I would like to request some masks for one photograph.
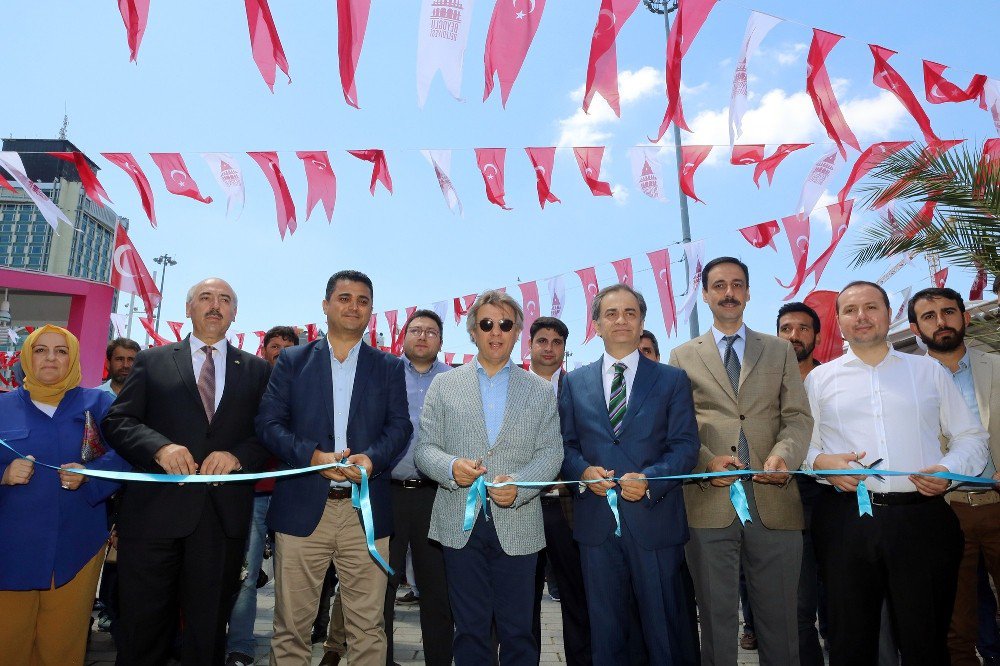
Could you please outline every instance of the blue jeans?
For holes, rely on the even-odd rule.
[[[257,581],[263,558],[263,552],[267,529],[265,523],[265,518],[271,498],[270,494],[257,494],[254,499],[254,507],[251,527],[248,537],[246,557],[247,577],[243,580],[229,619],[226,654],[237,652],[252,656],[255,656],[256,644],[254,633],[254,626],[257,607]]]

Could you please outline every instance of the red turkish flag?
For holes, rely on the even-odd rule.
[[[307,220],[318,201],[322,201],[329,223],[332,219],[336,200],[336,176],[332,168],[326,151],[297,151],[296,156],[303,160],[308,187],[307,200]]]
[[[0,173],[0,186],[8,190],[13,193],[17,194],[17,191],[3,175],[4,174]]]
[[[521,362],[527,361],[530,355],[530,328],[539,315],[539,295],[537,285],[535,281],[524,283],[518,285],[522,295],[522,303],[524,315],[524,325],[522,330],[520,343],[521,353]]]
[[[89,163],[89,161],[83,153],[76,151],[74,152],[49,152],[48,154],[59,159],[73,163],[76,168],[82,184],[88,197],[99,205],[104,206],[112,201],[97,178]]]
[[[352,155],[359,159],[373,163],[373,171],[370,186],[370,192],[374,196],[376,184],[381,182],[391,195],[393,191],[391,176],[390,176],[384,151],[380,149],[367,149],[365,150],[352,150],[346,151]]]
[[[677,315],[670,268],[670,258],[668,248],[657,251],[647,253],[653,272],[656,284],[664,322],[665,330],[668,336],[677,332]]]
[[[903,235],[910,240],[915,236],[932,221],[937,202],[933,201],[925,201],[921,207],[902,231]]]
[[[315,323],[306,324],[306,328],[307,342],[313,342],[319,338],[318,325]]]
[[[918,171],[923,168],[931,161],[941,154],[964,142],[964,139],[955,139],[953,140],[939,140],[929,143],[922,151],[916,162],[915,168],[911,173]],[[893,199],[897,198],[907,185],[908,177],[903,177],[885,189],[878,199],[871,203],[871,207],[877,209],[884,206]]]
[[[933,280],[937,288],[945,288],[949,270],[947,266],[946,267],[936,272],[933,276]]]
[[[477,294],[473,293],[460,298],[455,296],[454,301],[454,312],[456,325],[461,321],[461,317],[466,316],[469,310],[474,303],[477,297]]]
[[[284,240],[286,232],[294,233],[297,228],[295,206],[286,181],[281,170],[278,155],[273,151],[266,152],[248,152],[249,156],[258,164],[272,188],[274,195],[276,208],[277,224],[280,236]]]
[[[858,157],[844,186],[838,194],[838,200],[845,200],[852,187],[862,178],[885,159],[911,145],[913,141],[900,141],[896,142],[885,142],[875,143],[870,146]]]
[[[139,193],[143,208],[153,227],[157,226],[155,214],[153,194],[149,182],[142,169],[130,153],[101,153],[101,155],[126,172],[132,180]]]
[[[734,165],[742,165],[757,164],[764,160],[765,144],[747,144],[743,145],[737,144],[732,147],[730,163]]]
[[[927,143],[936,142],[940,140],[932,130],[929,118],[922,108],[910,87],[899,73],[888,63],[888,59],[897,52],[873,44],[869,44],[874,60],[873,85],[890,92],[901,102],[917,123]]]
[[[616,115],[620,117],[620,102],[618,86],[617,55],[615,42],[620,31],[637,7],[639,0],[601,0],[601,6],[593,34],[587,69],[585,91],[582,108],[587,113],[595,92],[600,94],[607,102]]]
[[[575,271],[580,278],[582,283],[585,297],[586,307],[586,317],[587,323],[584,343],[589,342],[596,334],[593,320],[591,316],[593,300],[599,290],[595,268],[591,267]]]
[[[256,353],[255,351],[256,356],[261,357],[263,356],[263,340],[266,335],[266,331],[254,331],[254,333],[258,338],[259,343]]]
[[[343,94],[348,104],[356,108],[360,108],[358,102],[355,76],[365,35],[370,9],[371,0],[337,0],[338,30],[338,47],[339,65]]]
[[[969,297],[970,301],[982,300],[985,288],[987,284],[987,275],[985,269],[977,263],[977,272],[973,282],[970,288]]]
[[[504,176],[505,148],[476,148],[475,152],[478,165],[484,180],[486,195],[489,201],[505,210],[511,210],[504,202],[505,191],[504,184]]]
[[[668,105],[656,139],[657,143],[663,136],[673,121],[681,128],[690,132],[683,115],[682,102],[680,96],[682,60],[718,0],[681,0],[678,4],[677,17],[672,25],[667,39],[666,62],[666,92],[668,99]]]
[[[697,197],[694,187],[694,176],[697,169],[708,156],[714,146],[708,145],[684,145],[682,148],[682,166],[680,172],[680,186],[685,195],[704,204],[704,201]]]
[[[463,357],[463,364],[468,364],[472,362],[474,358],[474,354],[464,354]]]
[[[182,337],[181,334],[181,330],[184,324],[181,322],[168,321],[166,322],[175,336],[177,342],[181,341]]]
[[[446,352],[444,355],[444,363],[449,366],[452,366],[454,362],[454,358],[456,354],[453,352]]]
[[[409,320],[415,312],[417,310],[417,306],[411,306],[406,308],[406,316],[407,320]]]
[[[773,153],[756,164],[754,171],[754,183],[759,187],[759,179],[762,174],[766,175],[768,184],[772,183],[775,170],[788,155],[798,150],[811,146],[813,144],[808,143],[804,144],[782,144],[777,147]]]
[[[775,278],[780,286],[793,290],[782,300],[788,300],[798,293],[807,275],[807,264],[810,240],[810,221],[808,216],[801,214],[797,214],[780,219],[788,239],[795,268],[795,275],[788,285]]]
[[[846,159],[845,144],[860,151],[860,146],[856,138],[843,116],[836,98],[825,63],[827,57],[834,47],[844,37],[814,28],[812,41],[807,57],[806,89],[811,99],[818,118],[829,136],[836,144],[842,156]]]
[[[761,248],[768,246],[777,251],[773,238],[779,233],[780,228],[776,220],[770,221],[738,229],[739,231],[748,242],[756,248]]]
[[[948,67],[928,60],[923,60],[923,68],[926,100],[932,104],[939,104],[947,102],[963,102],[982,97],[988,78],[984,74],[974,74],[965,90],[944,78],[943,73]]]
[[[843,340],[836,315],[836,299],[839,292],[826,290],[812,292],[805,297],[804,303],[813,309],[820,318],[822,335],[813,352],[813,358],[822,363],[826,363],[839,357],[843,354]]]
[[[372,347],[377,347],[377,314],[372,314],[368,325],[367,330],[369,336],[369,340]]]
[[[118,6],[123,20],[127,35],[127,41],[130,53],[130,62],[137,62],[137,56],[146,27],[148,19],[150,0],[118,0]]]
[[[389,325],[390,347],[390,353],[396,356],[402,355],[403,340],[405,335],[405,331],[401,331],[399,327],[399,314],[397,310],[384,312]]]
[[[807,274],[812,274],[814,278],[814,286],[818,285],[824,270],[841,240],[846,233],[849,225],[853,208],[854,200],[850,199],[846,201],[830,204],[826,208],[830,216],[832,234],[829,246],[813,263],[807,270]]]
[[[551,177],[554,161],[555,147],[530,147],[525,149],[535,171],[537,189],[540,207],[544,209],[546,203],[556,203],[561,201],[551,192]]]
[[[985,196],[985,188],[990,179],[996,179],[1000,174],[1000,138],[992,138],[985,141],[983,147],[983,152],[974,179],[974,196],[981,199]]]
[[[288,78],[288,82],[291,83],[288,63],[268,5],[268,0],[245,0],[246,11],[253,58],[266,84],[272,92],[276,78],[276,72],[279,67]]]
[[[634,283],[631,259],[629,257],[612,262],[619,283],[624,284],[630,287],[634,287]]]
[[[573,148],[575,156],[583,178],[594,196],[612,196],[611,188],[607,182],[598,180],[605,147],[591,147]]]
[[[150,153],[151,158],[160,170],[167,190],[174,194],[188,197],[204,203],[212,203],[212,197],[202,196],[197,185],[190,174],[182,157],[179,153]]]
[[[239,332],[231,334],[235,337],[235,346],[242,351],[245,337],[245,333]],[[229,339],[230,343],[233,343],[232,339]]]
[[[124,225],[118,225],[115,237],[115,247],[112,258],[112,266],[110,284],[115,289],[139,296],[143,302],[146,313],[150,316],[154,309],[161,299],[160,293],[137,250],[130,240]]]
[[[485,70],[485,84],[483,102],[489,97],[494,87],[494,74],[498,77],[501,94],[501,102],[504,107],[538,28],[545,8],[545,0],[514,0],[510,2],[499,0],[495,4],[487,36],[484,58]]]
[[[153,342],[155,346],[163,346],[173,344],[170,340],[160,335],[156,332],[154,322],[151,316],[147,319],[143,318],[137,318]]]

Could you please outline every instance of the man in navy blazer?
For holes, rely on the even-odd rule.
[[[690,640],[691,621],[680,575],[688,534],[683,495],[678,481],[649,481],[645,478],[689,473],[696,463],[699,443],[690,383],[684,372],[649,360],[638,351],[647,306],[642,295],[627,285],[619,284],[601,290],[594,298],[591,315],[598,335],[604,340],[605,352],[600,360],[566,375],[559,402],[565,450],[562,478],[592,481],[575,492],[574,514],[589,517],[574,523],[574,538],[579,542],[591,625],[594,664],[628,664],[629,599],[636,598],[649,661],[653,664],[685,664],[697,662],[697,649]],[[620,495],[621,538],[615,535],[615,521],[605,496],[611,488]]]
[[[403,364],[396,358],[361,342],[372,312],[372,282],[358,271],[340,271],[329,279],[323,304],[329,329],[326,337],[303,346],[285,349],[275,366],[256,421],[257,432],[263,444],[278,457],[282,468],[298,468],[343,460],[367,469],[377,550],[387,561],[388,545],[393,523],[388,472],[392,460],[404,449],[413,430],[408,413]],[[266,522],[276,533],[276,599],[271,664],[307,664],[311,662],[310,637],[323,580],[332,558],[340,579],[348,643],[347,657],[352,665],[383,666],[387,654],[382,611],[387,578],[369,553],[358,513],[351,505],[351,484],[361,482],[358,468],[333,468],[317,473],[278,478]]]

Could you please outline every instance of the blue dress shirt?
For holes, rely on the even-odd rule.
[[[477,357],[474,362],[479,383],[484,415],[485,425],[489,444],[491,448],[495,443],[503,422],[512,364],[510,360],[503,368],[492,377],[489,377],[479,362]]]
[[[355,380],[360,346],[363,342],[359,340],[350,350],[344,361],[340,362],[334,355],[332,345],[330,349],[332,376],[335,451],[344,451],[347,447],[347,432],[350,408]],[[350,487],[350,482],[331,482],[331,486]]]
[[[954,381],[968,407],[975,417],[981,421],[981,416],[976,395],[973,375],[968,350],[959,364],[959,369],[951,373]],[[997,471],[991,456],[987,456],[987,466],[979,476],[983,478],[992,478]],[[982,490],[981,486],[974,487]],[[972,489],[971,483],[968,487]],[[950,372],[950,368],[945,368]]]
[[[394,463],[391,470],[391,478],[396,480],[419,479],[427,478],[417,468],[414,463],[414,449],[418,439],[419,431],[419,423],[427,391],[434,377],[443,372],[451,370],[451,366],[439,361],[435,360],[427,372],[421,373],[416,370],[411,361],[404,356],[403,361],[410,421],[413,425],[413,433],[405,451]]]

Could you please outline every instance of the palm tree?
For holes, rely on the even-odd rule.
[[[888,157],[871,174],[873,182],[862,189],[866,206],[881,205],[895,199],[897,205],[892,215],[888,215],[879,223],[867,228],[852,263],[857,266],[902,253],[932,253],[957,266],[986,270],[988,275],[1000,275],[1000,150],[993,149],[992,159],[984,159],[984,150],[963,146],[947,151],[937,151],[914,145]]]

